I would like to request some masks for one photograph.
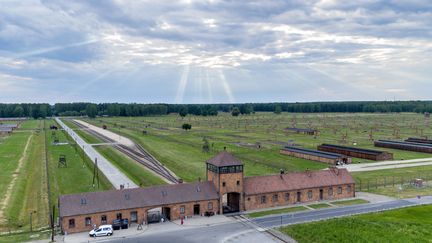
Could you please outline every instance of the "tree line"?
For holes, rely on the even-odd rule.
[[[83,116],[87,115],[91,117],[100,116],[146,116],[165,115],[171,113],[177,113],[183,116],[189,115],[214,116],[218,115],[218,112],[231,112],[234,116],[250,114],[256,112],[273,112],[278,114],[282,112],[301,113],[336,112],[378,112],[382,113],[393,112],[412,112],[423,113],[427,112],[432,113],[432,101],[360,101],[356,102],[334,102],[284,103],[248,103],[226,104],[145,104],[103,103],[97,104],[84,102],[78,103],[59,103],[52,105],[44,103],[42,104],[27,103],[17,104],[0,104],[0,117],[22,117],[45,118],[53,115],[58,116]]]

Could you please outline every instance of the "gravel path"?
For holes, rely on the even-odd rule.
[[[91,146],[80,137],[71,129],[66,125],[58,118],[54,118],[57,122],[75,141],[84,151],[90,159],[94,162],[96,157],[98,163],[98,167],[100,170],[107,178],[116,189],[120,189],[120,186],[123,185],[127,188],[137,188],[138,186],[124,174],[120,171]]]
[[[352,164],[340,166],[337,167],[341,168],[345,168],[349,171],[351,172],[370,171],[378,170],[391,169],[399,168],[412,167],[430,165],[432,165],[432,158],[425,158],[421,159],[403,160],[388,161],[369,163],[356,164]]]
[[[73,120],[76,122],[81,124],[98,133],[104,136],[116,141],[117,143],[125,145],[131,148],[135,148],[135,145],[133,141],[128,138],[125,137],[110,131],[101,128],[88,123],[81,120]]]

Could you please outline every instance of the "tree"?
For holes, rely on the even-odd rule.
[[[203,152],[204,152],[208,153],[210,150],[210,146],[208,141],[207,138],[206,139],[204,136],[203,141],[204,142],[202,148]]]
[[[274,111],[275,114],[281,114],[282,110],[281,106],[280,105],[276,105]]]
[[[186,131],[191,129],[192,127],[192,125],[190,124],[185,123],[182,125],[182,129],[186,130]]]
[[[188,108],[186,106],[182,106],[184,107],[181,107],[179,111],[179,115],[182,117],[185,117],[188,113]]]
[[[23,117],[24,113],[24,110],[22,106],[19,105],[15,107],[14,112],[13,112],[15,117]]]
[[[238,116],[240,113],[240,111],[238,107],[234,107],[231,112],[232,116]]]
[[[88,104],[86,107],[86,113],[89,118],[95,118],[97,114],[97,106],[94,104]]]

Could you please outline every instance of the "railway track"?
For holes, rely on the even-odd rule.
[[[135,161],[143,165],[150,170],[162,177],[166,180],[170,182],[175,184],[179,183],[179,179],[170,171],[157,160],[142,147],[135,143],[136,150],[127,146],[121,144],[117,144],[113,145],[116,149],[130,158]],[[77,122],[70,120],[70,122],[82,129],[89,134],[99,139],[104,142],[109,143],[115,143],[116,141],[101,134],[92,130],[85,126]]]

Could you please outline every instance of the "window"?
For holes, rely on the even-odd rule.
[[[225,187],[226,185],[226,183],[224,182],[222,182],[222,186]]]
[[[116,218],[117,219],[122,219],[122,213],[117,213]]]
[[[274,202],[277,202],[278,200],[278,194],[274,194],[272,198],[273,203]]]
[[[69,219],[69,228],[75,228],[75,219]]]
[[[106,215],[102,215],[101,218],[101,224],[106,224],[107,222],[107,216]]]
[[[238,187],[240,185],[240,181],[238,179],[237,184]]]
[[[91,217],[86,217],[85,220],[85,226],[90,226],[91,224]]]
[[[210,202],[208,204],[208,210],[212,210],[213,208],[213,204],[214,203]]]
[[[309,189],[308,194],[308,199],[312,199],[313,194],[311,189],[310,191]]]
[[[180,213],[183,214],[185,213],[185,206],[180,206]]]
[[[261,196],[261,204],[265,204],[266,202],[266,196]]]
[[[289,201],[290,197],[290,193],[285,193],[285,201]]]
[[[328,190],[328,194],[329,196],[333,196],[333,188],[329,188]]]
[[[342,187],[338,187],[338,194],[342,194]]]
[[[351,191],[351,186],[349,184],[347,187],[347,192],[350,193]]]

